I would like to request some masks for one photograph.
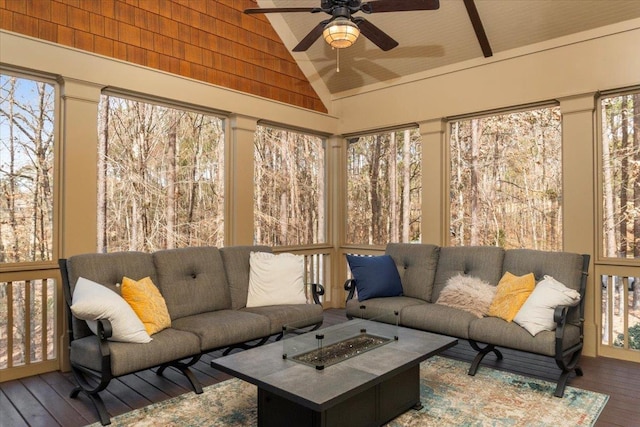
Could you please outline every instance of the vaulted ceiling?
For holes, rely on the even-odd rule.
[[[476,59],[483,60],[484,55],[475,33],[464,0],[440,0],[439,10],[365,14],[358,12],[357,16],[363,17],[395,39],[400,45],[385,53],[361,35],[353,46],[339,51],[339,71],[337,71],[337,53],[320,38],[305,52],[294,52],[293,56],[312,83],[321,86],[332,95],[356,90],[372,85],[397,82],[408,77],[450,65]],[[492,61],[517,49],[536,44],[544,48],[544,42],[625,21],[636,27],[640,16],[640,0],[474,0],[475,5],[493,54]],[[266,15],[277,32],[290,50],[320,22],[330,17],[322,13],[287,13]],[[258,7],[318,7],[320,0],[257,0]]]

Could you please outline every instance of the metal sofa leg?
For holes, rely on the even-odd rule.
[[[97,411],[101,424],[104,426],[111,424],[110,416],[107,411],[103,401],[98,393],[92,394],[86,393],[88,398],[90,399]]]
[[[557,365],[562,371],[558,380],[556,388],[554,395],[556,397],[562,398],[570,375],[573,371],[578,376],[583,376],[583,372],[581,368],[577,365],[579,360],[581,356],[581,348],[569,356],[569,361],[565,363],[565,358],[561,357],[557,357],[555,360]]]
[[[195,355],[187,362],[175,361],[161,365],[156,372],[156,374],[162,376],[164,372],[167,367],[173,367],[179,370],[187,379],[190,383],[196,395],[203,393],[203,389],[201,384],[194,374],[189,368],[200,360],[201,355]]]
[[[101,423],[103,426],[111,424],[110,417],[107,411],[104,403],[99,394],[100,391],[104,390],[110,381],[110,376],[97,378],[99,383],[95,387],[91,385],[85,376],[82,370],[72,365],[72,372],[78,384],[70,393],[70,397],[75,399],[81,393],[89,399],[95,408]]]
[[[472,362],[467,375],[473,376],[475,375],[483,358],[489,353],[493,352],[496,356],[497,360],[502,360],[503,356],[501,352],[492,344],[488,344],[484,347],[480,347],[475,341],[470,339],[469,343],[474,350],[479,351]]]
[[[97,392],[91,393],[84,389],[80,387],[75,387],[71,393],[70,392],[70,397],[75,399],[81,393],[89,399],[93,405],[98,415],[100,421],[103,426],[111,424],[110,416],[107,411],[103,401],[100,396]]]

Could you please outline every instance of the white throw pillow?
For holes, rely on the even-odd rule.
[[[250,252],[250,274],[249,287],[246,307],[253,307],[288,304],[306,304],[306,299],[304,285],[304,257],[288,253],[276,254],[262,252]]]
[[[97,334],[97,319],[107,319],[111,322],[112,330],[112,335],[108,340],[135,343],[149,343],[152,339],[146,331],[144,325],[127,302],[119,295],[106,287],[80,276],[73,291],[71,310],[76,317],[86,321],[93,333]]]
[[[555,308],[562,305],[570,306],[574,306],[578,304],[580,300],[580,294],[575,290],[569,288],[557,280],[550,276],[544,276],[544,279],[537,284],[532,292],[514,318],[514,322],[526,329],[533,336],[544,330],[551,331],[555,330],[556,324],[553,319]]]

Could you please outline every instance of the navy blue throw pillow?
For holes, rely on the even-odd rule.
[[[396,266],[392,258],[388,255],[378,256],[372,257],[347,255],[347,260],[354,278],[359,301],[363,301],[369,299],[379,297],[401,296],[403,291],[400,277]]]

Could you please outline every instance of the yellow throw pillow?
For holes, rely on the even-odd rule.
[[[535,278],[532,272],[523,276],[516,276],[508,272],[506,272],[497,286],[496,293],[489,309],[488,316],[498,317],[510,322],[512,321],[535,287]]]
[[[121,286],[121,294],[124,299],[132,308],[142,322],[148,334],[151,335],[171,326],[171,319],[164,299],[149,276],[137,281],[124,276]]]

